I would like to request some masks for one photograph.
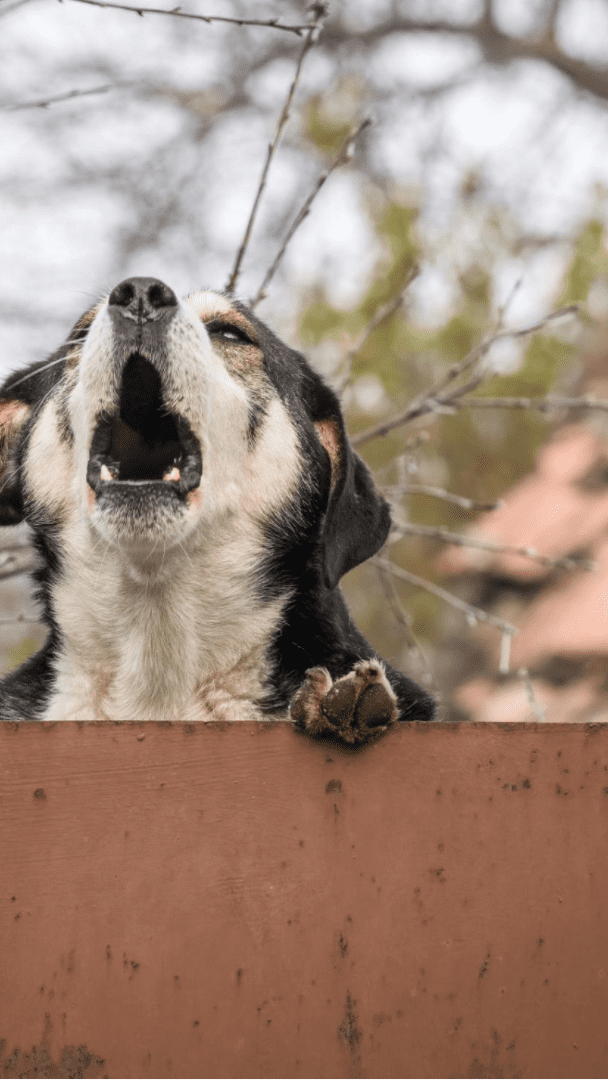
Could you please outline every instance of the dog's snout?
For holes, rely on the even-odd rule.
[[[122,314],[129,318],[135,318],[143,321],[157,318],[163,313],[163,309],[176,309],[178,301],[174,293],[165,283],[158,279],[141,277],[134,277],[125,280],[115,287],[109,297],[108,304],[112,307],[120,309]]]

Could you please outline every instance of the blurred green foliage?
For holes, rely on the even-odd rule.
[[[493,502],[532,467],[536,451],[552,431],[553,419],[541,412],[513,410],[463,410],[431,419],[429,442],[412,454],[406,444],[419,427],[429,427],[428,417],[363,444],[360,451],[383,487],[404,483],[410,474],[412,483],[432,484],[482,502]],[[444,324],[430,330],[418,325],[406,305],[370,335],[352,363],[349,386],[354,387],[365,376],[381,381],[386,403],[380,415],[367,412],[357,404],[357,394],[346,392],[344,405],[351,435],[405,408],[415,395],[430,387],[451,365],[461,360],[497,325],[492,303],[492,265],[471,255],[470,265],[458,267],[458,300]],[[355,308],[343,311],[318,291],[301,312],[300,332],[303,343],[310,347],[331,340],[345,351],[370,322],[375,312],[402,291],[415,265],[425,263],[424,243],[418,228],[418,209],[414,203],[386,197],[382,206],[371,215],[384,255],[372,282]],[[542,396],[560,389],[576,358],[576,348],[552,326],[530,338],[518,369],[505,375],[490,374],[474,393],[480,396]],[[347,579],[345,590],[356,617],[379,651],[396,659],[404,633],[389,623],[384,595],[373,584],[374,575],[368,567],[356,569]],[[608,271],[602,224],[593,220],[582,229],[554,306],[585,302],[592,282]],[[458,531],[476,514],[422,493],[403,496],[402,516],[411,521]],[[416,634],[434,644],[441,640],[446,614],[445,605],[427,592],[396,584],[413,621]],[[435,563],[443,542],[409,536],[391,547],[391,557],[403,567],[433,580],[440,580]],[[338,140],[329,130],[324,137],[318,111],[308,132],[316,145],[326,150]],[[494,255],[496,263],[517,251],[515,242]],[[501,214],[494,209],[491,216],[495,234]]]
[[[599,276],[608,272],[608,255],[604,246],[604,228],[601,222],[593,219],[584,226],[577,240],[572,260],[565,276],[563,292],[558,298],[558,306],[574,303],[585,303],[591,286]]]
[[[303,111],[303,126],[305,138],[316,148],[331,157],[337,153],[357,121],[361,119],[363,102],[368,98],[368,88],[361,78],[352,73],[335,84],[331,94],[314,94],[308,100]]]

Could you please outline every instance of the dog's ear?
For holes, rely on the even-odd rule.
[[[17,524],[24,519],[20,484],[17,470],[14,466],[14,454],[22,428],[30,413],[31,406],[23,401],[0,397],[0,525],[4,526]]]
[[[330,491],[322,535],[325,585],[333,589],[345,573],[366,560],[380,549],[386,540],[390,527],[390,512],[387,502],[377,491],[368,468],[351,447],[347,438],[338,399],[319,379],[311,402],[314,424],[319,440],[329,456],[331,467]]]

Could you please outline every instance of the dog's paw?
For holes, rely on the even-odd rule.
[[[315,667],[306,671],[306,681],[293,697],[290,707],[291,718],[296,725],[311,735],[330,735],[350,745],[358,745],[369,741],[383,732],[398,719],[398,709],[395,695],[386,677],[383,665],[378,660],[358,661],[350,673],[334,682],[325,668]]]

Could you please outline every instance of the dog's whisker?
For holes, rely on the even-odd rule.
[[[44,372],[60,364],[65,362],[65,357],[63,356],[37,368],[33,371],[27,373],[18,379],[14,380],[10,379],[6,382],[3,388],[3,395],[5,396],[9,394],[18,386],[24,382],[35,378]]]

